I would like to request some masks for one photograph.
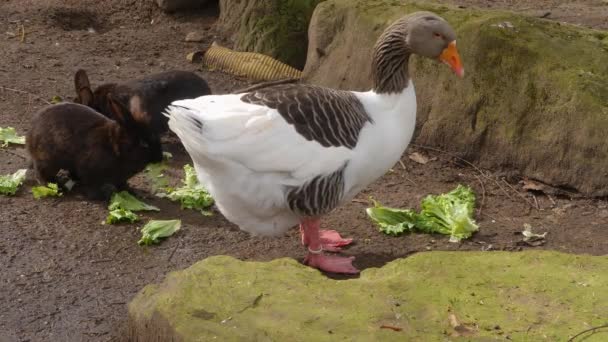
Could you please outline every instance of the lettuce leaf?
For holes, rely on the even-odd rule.
[[[4,175],[0,176],[0,195],[15,195],[19,187],[24,181],[26,175],[27,169],[18,169],[14,174]]]
[[[180,201],[182,209],[189,209],[200,210],[205,215],[204,210],[214,204],[214,200],[204,187],[204,186],[199,183],[195,170],[191,165],[187,164],[184,166],[185,178],[182,180],[183,186],[179,188],[170,190],[165,194],[156,194],[160,197],[166,197],[173,201]]]
[[[458,242],[463,239],[469,238],[479,228],[473,217],[475,201],[475,195],[470,187],[459,185],[455,189],[445,194],[437,195],[429,195],[422,201],[420,214],[408,209],[400,209],[385,207],[373,200],[374,208],[367,208],[367,214],[379,227],[382,232],[391,235],[397,235],[411,232],[438,233],[450,236],[450,242]]]
[[[450,235],[450,242],[457,242],[470,236],[479,229],[473,218],[475,199],[475,195],[470,187],[458,185],[457,188],[445,194],[435,196],[431,195],[427,196],[421,203],[422,208],[419,216],[418,225],[429,231],[443,234]]]
[[[112,195],[110,203],[108,207],[110,211],[117,209],[123,209],[131,211],[160,211],[160,209],[154,206],[146,204],[135,197],[126,191],[121,191]]]
[[[35,199],[39,199],[45,197],[50,197],[48,196],[57,197],[62,196],[62,194],[59,190],[58,185],[54,183],[48,183],[47,186],[35,186],[31,188],[31,191]]]
[[[181,220],[150,220],[141,230],[142,236],[138,243],[140,245],[148,245],[155,244],[160,242],[160,238],[168,237],[172,235],[181,228]]]
[[[9,145],[9,143],[16,144],[21,144],[21,145],[25,144],[25,136],[18,136],[15,129],[13,127],[1,128],[0,126],[0,141],[4,142],[0,146],[5,147]]]
[[[138,211],[160,211],[160,209],[154,206],[144,203],[126,191],[121,191],[112,195],[110,202],[108,206],[109,213],[106,219],[105,223],[109,224],[113,224],[121,222],[127,222],[132,223],[138,220],[140,218],[133,212]]]
[[[105,223],[110,224],[114,224],[118,223],[123,222],[133,223],[139,219],[137,215],[133,211],[121,208],[116,208],[118,209],[111,210],[108,215],[106,219]]]
[[[413,210],[407,209],[399,209],[387,207],[383,207],[379,202],[372,200],[374,207],[365,209],[367,214],[379,227],[379,230],[386,234],[396,236],[406,232],[412,232],[416,225],[417,215]]]

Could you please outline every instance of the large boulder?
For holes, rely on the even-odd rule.
[[[608,130],[608,33],[501,11],[486,11],[400,1],[354,0],[328,0],[317,7],[310,23],[308,56],[303,78],[308,82],[345,89],[367,90],[371,87],[370,60],[374,42],[384,28],[394,20],[408,13],[419,10],[434,11],[448,20],[457,31],[457,43],[465,68],[465,79],[457,79],[448,68],[433,61],[414,56],[410,64],[418,98],[417,142],[457,153],[486,167],[517,169],[524,175],[555,185],[574,188],[587,195],[608,196],[608,145],[606,137]]]
[[[307,33],[309,21],[316,6],[321,0],[220,0],[220,16],[217,27],[233,41],[233,49],[239,51],[257,52],[268,55],[301,70],[304,66],[307,52]]]
[[[382,267],[364,270],[359,279],[343,280],[330,279],[313,269],[287,258],[266,262],[245,262],[226,256],[209,257],[185,270],[171,273],[161,284],[148,286],[141,290],[129,305],[129,333],[131,341],[426,341],[442,341],[460,335],[468,336],[467,340],[562,341],[587,328],[604,324],[608,307],[608,259],[604,257],[581,256],[542,251],[518,252],[427,252],[394,261]],[[607,334],[598,334],[587,341],[606,341]]]

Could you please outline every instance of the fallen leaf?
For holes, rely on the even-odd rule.
[[[523,242],[528,245],[530,246],[534,246],[534,247],[542,245],[546,242],[545,239],[547,232],[540,234],[533,233],[531,225],[527,223],[524,223],[524,229],[521,233],[523,236]]]
[[[545,187],[545,185],[541,183],[533,181],[528,179],[525,179],[520,182],[524,185],[521,187],[525,190],[530,191],[530,190],[535,191],[544,191]]]
[[[418,152],[414,152],[408,156],[409,158],[410,159],[420,164],[427,164],[430,160],[428,157]]]
[[[471,336],[476,333],[477,329],[475,324],[467,323],[460,323],[457,318],[455,314],[450,312],[448,315],[448,320],[450,325],[454,330],[452,335],[456,337],[461,336]]]

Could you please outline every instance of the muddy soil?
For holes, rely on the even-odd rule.
[[[269,260],[281,257],[304,258],[296,229],[279,238],[251,237],[227,221],[216,210],[211,218],[194,211],[181,210],[179,205],[152,196],[150,182],[144,172],[129,181],[138,196],[162,209],[159,213],[144,214],[141,220],[182,218],[182,230],[156,247],[137,246],[139,224],[110,226],[101,224],[107,214],[106,203],[89,201],[75,194],[65,194],[62,198],[34,200],[30,192],[31,180],[13,197],[0,197],[0,325],[0,341],[107,341],[123,339],[127,303],[145,284],[160,281],[168,272],[184,268],[208,256],[224,254],[247,260]],[[355,201],[336,210],[322,224],[355,238],[355,244],[344,251],[356,257],[355,265],[361,269],[380,266],[393,259],[428,250],[518,250],[536,248],[600,255],[608,254],[608,204],[606,200],[579,198],[567,193],[549,195],[525,192],[516,173],[495,170],[479,170],[445,153],[412,146],[391,172],[361,193]],[[203,48],[215,40],[224,41],[213,28],[218,12],[217,5],[184,14],[165,15],[150,1],[9,0],[0,2],[0,127],[13,126],[21,133],[27,132],[32,115],[55,95],[70,100],[74,94],[72,80],[75,69],[86,68],[94,85],[107,81],[132,79],[152,72],[174,69],[199,70],[185,59],[186,53]],[[452,190],[458,184],[469,184],[479,196],[477,218],[481,230],[472,239],[459,243],[449,243],[447,237],[419,234],[394,237],[383,236],[364,215],[369,195],[390,206],[416,208],[424,195]],[[608,14],[606,1],[513,1],[453,0],[458,5],[509,8],[533,14],[551,12],[546,18],[606,29]],[[215,93],[225,93],[248,85],[247,81],[215,72],[199,71],[207,80]],[[0,175],[27,167],[23,147],[0,148]],[[166,147],[174,155],[168,176],[175,184],[182,175],[182,166],[190,160],[178,140],[169,138]],[[522,242],[521,232],[526,222],[538,233],[547,232],[545,244],[530,246]],[[191,31],[204,32],[205,40],[199,43],[184,42],[184,37]],[[420,164],[408,158],[415,151],[431,158],[427,164]]]

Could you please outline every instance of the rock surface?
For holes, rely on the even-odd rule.
[[[237,51],[262,53],[270,56],[301,70],[304,66],[306,58],[308,24],[316,4],[324,0],[267,0],[263,1],[253,0],[220,0],[220,15],[218,28],[230,37],[234,44],[231,48]]]
[[[608,308],[608,258],[541,251],[517,252],[427,252],[394,261],[382,267],[364,270],[359,279],[331,280],[317,271],[286,258],[267,262],[245,262],[226,256],[209,257],[185,270],[171,273],[161,284],[146,286],[129,305],[129,332],[132,341],[340,341],[344,340],[377,341],[441,341],[461,335],[475,341],[506,340],[523,341],[562,341],[589,327],[605,324]],[[608,333],[599,333],[585,341],[606,341]]]
[[[457,42],[465,68],[465,79],[457,79],[448,68],[435,62],[415,56],[409,62],[418,98],[417,142],[460,154],[464,157],[489,168],[516,168],[524,175],[554,185],[577,189],[587,195],[608,196],[608,145],[605,138],[608,124],[608,32],[592,30],[541,19],[526,17],[507,12],[466,9],[428,4],[414,4],[404,1],[356,0],[328,0],[318,5],[310,23],[308,56],[304,74],[304,81],[342,89],[367,90],[371,87],[370,67],[371,51],[376,39],[385,27],[399,17],[417,10],[432,10],[447,19],[458,32]]]

